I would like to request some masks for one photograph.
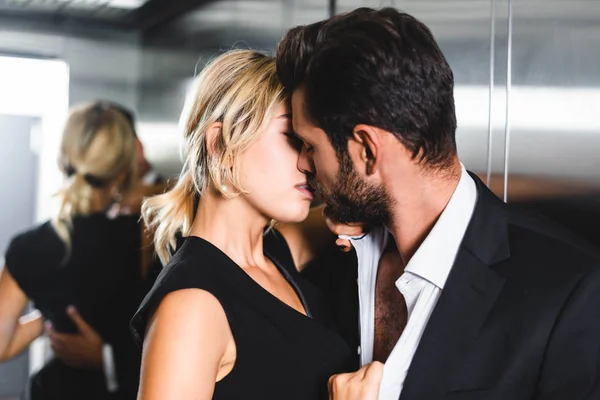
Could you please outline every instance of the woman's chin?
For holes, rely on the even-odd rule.
[[[309,213],[310,207],[304,207],[299,207],[294,209],[290,209],[286,212],[282,212],[281,218],[276,219],[279,223],[294,224],[303,222],[307,218]]]

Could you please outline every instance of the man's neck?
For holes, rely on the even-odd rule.
[[[394,237],[398,249],[405,265],[406,265],[428,235],[449,202],[460,180],[462,168],[457,158],[455,163],[449,168],[441,172],[434,171],[424,172],[419,176],[415,176],[410,185],[404,182],[395,188],[393,182],[389,192],[394,202],[392,210],[393,220],[388,228]]]

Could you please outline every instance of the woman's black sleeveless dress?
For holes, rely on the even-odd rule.
[[[203,289],[214,295],[220,302],[227,316],[236,344],[237,358],[233,370],[215,386],[214,399],[258,399],[262,400],[303,399],[327,399],[327,381],[331,375],[352,370],[353,358],[347,343],[332,329],[329,312],[318,290],[302,278],[296,270],[285,239],[274,230],[265,235],[264,249],[266,256],[273,262],[295,290],[303,304],[308,316],[303,315],[275,297],[257,283],[226,255],[210,243],[198,237],[187,237],[170,262],[164,269],[132,321],[132,329],[135,339],[141,344],[148,320],[163,297],[173,291],[189,288]]]
[[[104,342],[112,345],[119,389],[117,393],[109,394],[106,389],[106,381],[103,371],[72,368],[56,358],[52,359],[30,379],[30,399],[91,400],[114,398],[136,399],[141,355],[129,332],[129,322],[136,310],[142,296],[142,282],[140,262],[141,252],[141,228],[138,216],[125,216],[114,219],[107,218],[104,214],[99,213],[86,216],[74,216],[70,257],[65,261],[66,248],[49,221],[19,234],[13,238],[6,252],[6,267],[22,290],[40,311],[45,319],[53,324],[55,330],[62,333],[76,333],[77,328],[67,315],[66,310],[69,305],[75,305],[83,317],[102,338]]]

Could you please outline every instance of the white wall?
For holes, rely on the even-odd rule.
[[[135,110],[138,102],[138,94],[137,87],[140,68],[141,52],[138,34],[125,32],[105,37],[100,33],[87,32],[86,35],[37,29],[33,27],[12,26],[3,21],[0,25],[0,53],[9,54],[21,54],[36,57],[63,59],[69,66],[70,72],[69,99],[71,104],[101,98],[120,102]]]
[[[61,182],[61,176],[56,165],[57,155],[61,135],[61,131],[68,107],[69,70],[65,62],[57,60],[45,60],[5,57],[0,57],[0,112],[7,115],[22,116],[40,118],[41,122],[37,131],[37,136],[32,144],[39,155],[39,163],[37,197],[35,214],[38,221],[45,220],[54,214],[55,205],[50,200],[52,194],[56,192]],[[6,165],[3,160],[2,168],[10,168],[10,161]],[[2,209],[3,214],[12,211],[8,209]]]

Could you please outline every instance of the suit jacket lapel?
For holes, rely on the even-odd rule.
[[[478,190],[478,200],[470,223],[443,291],[426,327],[406,378],[400,400],[434,399],[442,396],[445,392],[453,364],[476,337],[504,284],[504,279],[496,274],[491,266],[509,257],[507,216],[505,205],[474,176]]]

